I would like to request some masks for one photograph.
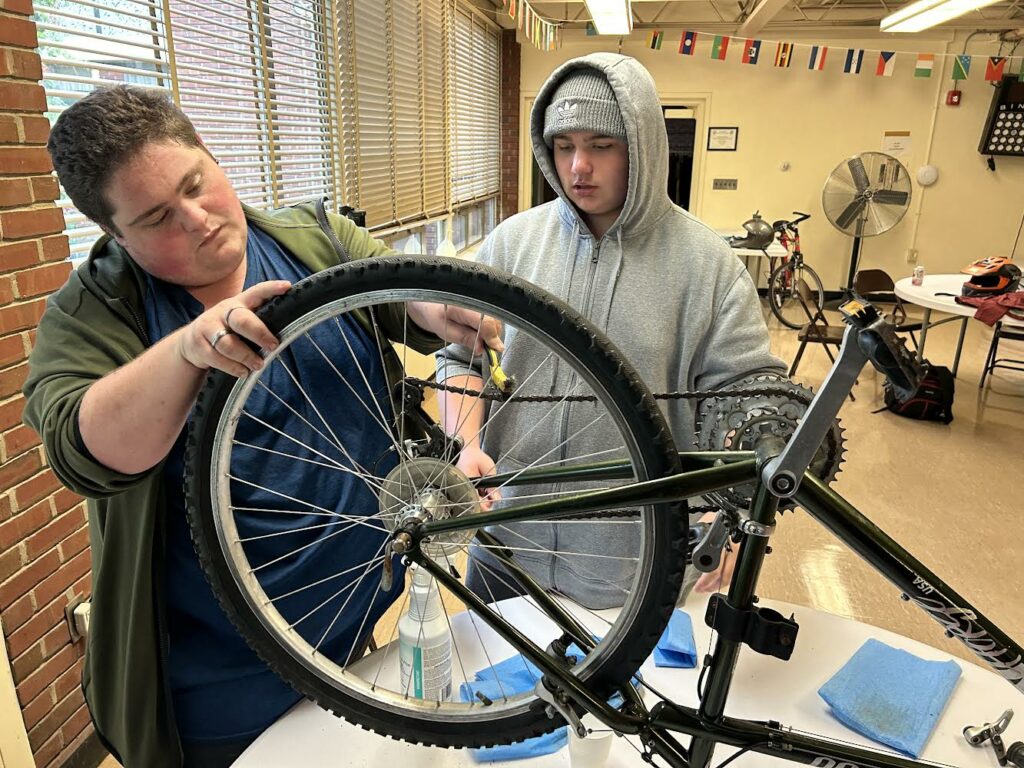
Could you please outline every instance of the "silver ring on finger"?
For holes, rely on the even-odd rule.
[[[243,308],[241,306],[235,305],[227,310],[224,316],[224,323],[226,327],[229,331],[233,329],[230,324],[230,317],[233,311]]]
[[[209,340],[212,348],[216,351],[217,344],[226,336],[232,333],[229,329],[225,328],[216,332]]]

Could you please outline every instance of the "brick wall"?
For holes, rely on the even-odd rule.
[[[0,0],[0,621],[32,751],[38,768],[61,766],[96,743],[80,687],[82,643],[72,644],[63,609],[73,595],[88,596],[90,568],[85,507],[80,498],[62,488],[48,467],[38,437],[21,423],[23,401],[19,391],[27,372],[27,358],[47,294],[63,284],[70,271],[62,210],[53,203],[59,192],[45,147],[48,131],[35,24],[31,19],[32,0]]]
[[[502,30],[501,37],[501,171],[501,189],[499,217],[503,220],[519,211],[519,144],[521,47],[516,38],[516,30]]]

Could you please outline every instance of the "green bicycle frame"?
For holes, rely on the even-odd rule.
[[[929,763],[798,734],[782,724],[734,719],[723,715],[742,643],[718,635],[707,673],[707,681],[698,710],[662,701],[649,711],[635,707],[628,714],[618,711],[474,595],[461,582],[415,547],[407,554],[487,622],[502,637],[544,672],[545,684],[619,733],[639,736],[648,750],[675,768],[708,768],[717,742],[818,768],[911,768]],[[1018,690],[1024,693],[1024,652],[1019,645],[828,486],[808,473],[793,497],[801,507],[896,586],[903,597],[916,604]],[[606,490],[590,491],[552,501],[523,504],[484,514],[423,523],[410,531],[414,542],[445,532],[525,520],[552,520],[587,512],[678,502],[686,498],[737,485],[754,484],[755,493],[749,516],[754,524],[745,530],[773,531],[779,502],[761,481],[763,467],[779,452],[779,444],[766,451],[681,453],[682,473]],[[770,536],[744,532],[727,601],[733,608],[750,611],[756,600],[756,589]],[[488,484],[548,482],[627,478],[633,476],[624,462],[604,462],[565,469],[529,470],[509,476],[491,478]],[[570,637],[581,633],[565,614],[550,606],[548,614]],[[689,748],[684,748],[669,732],[691,736]]]

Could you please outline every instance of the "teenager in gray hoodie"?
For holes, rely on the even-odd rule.
[[[570,61],[556,69],[539,91],[531,116],[531,132],[536,162],[559,199],[513,216],[494,229],[480,249],[477,259],[543,287],[582,312],[622,350],[652,391],[705,390],[736,384],[757,374],[785,372],[785,364],[769,352],[769,341],[753,281],[721,236],[671,201],[667,194],[668,140],[654,79],[635,59],[610,53],[597,53]],[[516,559],[543,587],[563,593],[592,609],[621,605],[634,573],[640,526],[568,523],[503,525],[493,533],[515,551]],[[519,468],[570,437],[575,457],[600,452],[617,439],[613,425],[603,424],[579,433],[573,430],[569,404],[562,406],[561,418],[546,419],[538,429],[536,410],[504,408],[488,415],[485,402],[444,392],[441,401],[443,424],[467,439],[458,466],[472,477]],[[500,599],[514,593],[513,583],[484,549],[473,548],[467,584],[485,599]],[[479,365],[452,346],[438,360],[438,380],[475,389],[482,385]],[[695,416],[692,400],[661,401],[679,450],[694,448]],[[545,353],[530,339],[507,330],[502,365],[507,370],[529,370]],[[549,390],[568,393],[576,383],[575,376],[552,367]],[[697,588],[713,586],[709,573]],[[503,490],[505,499],[517,492],[512,487]],[[566,553],[590,553],[576,558]]]

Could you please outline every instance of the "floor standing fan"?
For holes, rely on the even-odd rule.
[[[854,237],[846,289],[850,290],[858,265],[862,238],[879,235],[894,227],[902,218],[909,207],[912,189],[911,180],[907,170],[895,157],[879,152],[865,152],[842,161],[831,173],[824,184],[822,202],[825,215],[836,228]]]

